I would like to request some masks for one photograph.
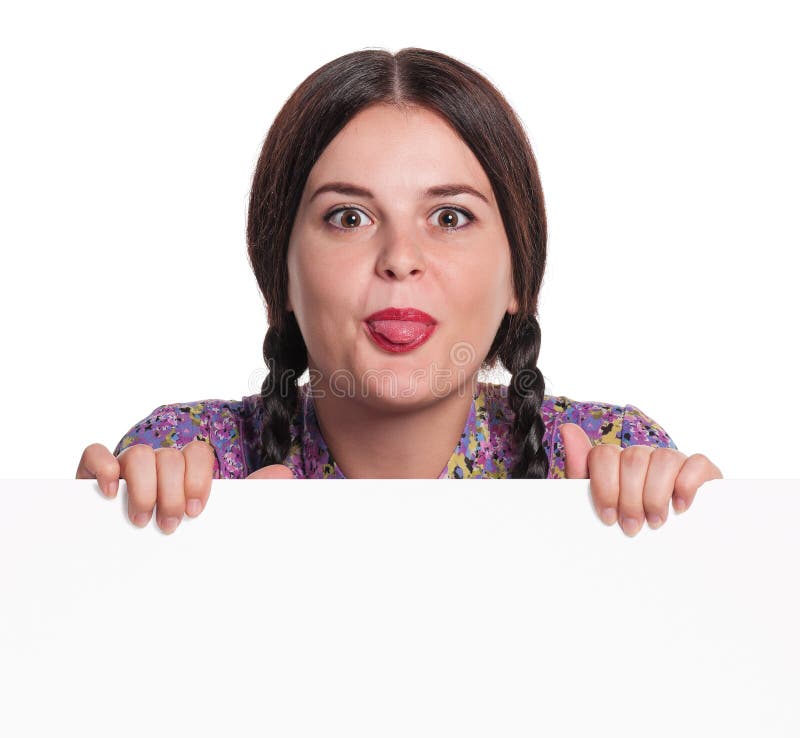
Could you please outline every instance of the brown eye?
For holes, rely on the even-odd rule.
[[[439,225],[446,228],[457,227],[458,221],[457,215],[454,210],[446,209],[441,211],[438,220]]]
[[[437,224],[442,230],[451,231],[459,230],[465,227],[475,218],[466,211],[459,208],[449,207],[443,207],[438,210]],[[459,225],[458,222],[461,215],[467,222]]]
[[[354,230],[369,223],[364,223],[370,219],[363,217],[367,215],[357,208],[351,207],[344,207],[332,211],[326,218],[327,221],[331,221],[333,225],[341,230]]]
[[[350,209],[342,212],[342,219],[340,222],[346,227],[358,227],[361,223],[361,218],[357,210]]]

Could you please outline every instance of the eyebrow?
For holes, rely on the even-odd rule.
[[[421,199],[440,197],[448,197],[460,194],[470,194],[489,204],[487,197],[473,187],[467,184],[453,183],[433,186],[424,191],[421,195]],[[312,201],[318,196],[326,192],[334,192],[350,196],[375,199],[371,191],[363,187],[350,183],[338,181],[325,184],[316,189],[308,202]]]

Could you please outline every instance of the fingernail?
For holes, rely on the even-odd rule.
[[[648,517],[648,523],[651,528],[657,528],[663,523],[663,519],[660,515],[656,514]]]
[[[134,515],[133,521],[135,525],[141,527],[147,524],[150,518],[150,513],[145,512],[141,512]]]
[[[107,493],[109,497],[113,497],[117,494],[118,488],[118,480],[114,480],[109,482],[107,486]]]
[[[676,496],[674,503],[674,507],[676,512],[680,513],[686,510],[686,503],[684,499]]]
[[[610,525],[616,522],[617,513],[615,508],[608,507],[604,509],[601,514],[602,519],[606,524]]]
[[[177,517],[172,516],[162,520],[160,527],[164,533],[170,533],[174,531],[177,527],[179,521]]]
[[[623,517],[622,522],[622,527],[625,533],[630,536],[634,535],[637,531],[639,527],[639,523],[636,519],[628,517]]]
[[[186,506],[187,514],[191,516],[199,515],[201,508],[201,503],[199,499],[195,499],[193,498],[188,501]]]

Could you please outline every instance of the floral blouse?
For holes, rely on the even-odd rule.
[[[259,393],[236,400],[209,399],[195,402],[161,405],[127,432],[115,447],[114,456],[133,444],[145,444],[154,448],[171,447],[179,449],[195,439],[209,442],[215,452],[214,479],[243,479],[262,466],[260,460],[263,411]],[[621,406],[598,402],[580,402],[561,396],[545,396],[541,411],[545,427],[543,444],[549,459],[549,479],[566,477],[562,440],[558,428],[563,423],[575,423],[581,426],[592,442],[616,444],[623,448],[633,445],[676,448],[675,443],[659,424],[633,405]],[[514,416],[509,404],[507,385],[479,382],[461,438],[438,478],[508,478],[520,452],[510,432]],[[292,443],[283,464],[289,467],[296,478],[345,478],[328,448],[317,424],[313,399],[306,384],[298,385],[298,403],[290,428]]]

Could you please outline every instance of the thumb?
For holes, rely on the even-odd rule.
[[[246,479],[295,479],[294,474],[288,466],[281,464],[274,464],[272,465],[264,466],[246,477]]]
[[[592,447],[589,437],[579,425],[572,423],[563,423],[560,428],[565,458],[565,468],[566,478],[589,479],[588,460],[588,454]]]

